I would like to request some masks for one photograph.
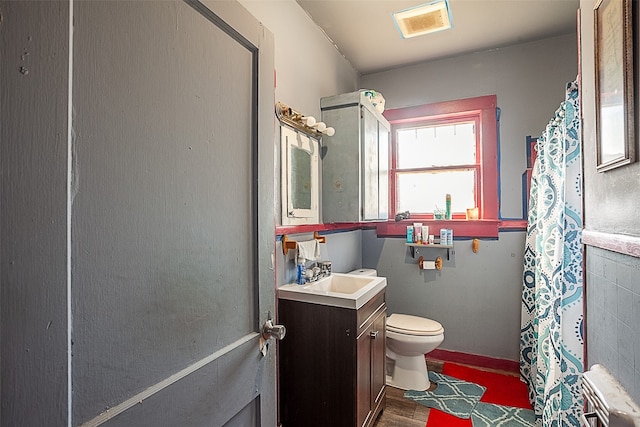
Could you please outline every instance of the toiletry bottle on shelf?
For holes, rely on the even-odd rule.
[[[447,244],[447,229],[443,228],[441,228],[440,231],[440,244],[445,245]]]
[[[422,244],[422,223],[414,223],[414,232],[413,230],[414,236],[414,242],[418,244]]]
[[[445,213],[447,221],[452,219],[451,202],[451,196],[450,194],[446,194],[446,209]]]
[[[406,243],[413,243],[413,230],[414,230],[413,226],[407,226]]]

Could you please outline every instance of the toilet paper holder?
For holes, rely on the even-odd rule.
[[[439,255],[434,261],[436,271],[437,270],[441,270],[442,268],[442,263],[443,263],[442,259]],[[423,256],[420,256],[418,260],[418,265],[420,269],[421,270],[425,269],[424,267],[424,263],[427,262],[424,258]]]

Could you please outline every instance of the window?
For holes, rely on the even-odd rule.
[[[496,96],[486,96],[476,98],[384,111],[392,127],[390,183],[390,208],[393,218],[397,212],[410,211],[412,218],[434,219],[434,213],[445,209],[445,195],[451,193],[453,219],[465,219],[467,208],[478,207],[481,219],[498,219],[498,185]]]
[[[409,211],[415,214],[433,214],[436,210],[444,210],[446,194],[452,194],[452,211],[457,214],[465,213],[467,208],[479,205],[476,188],[480,178],[481,164],[479,156],[478,141],[476,130],[477,122],[473,116],[449,122],[434,121],[429,123],[411,124],[397,127],[395,131],[394,145],[396,160],[393,170],[395,180],[396,198],[396,211],[400,212]]]

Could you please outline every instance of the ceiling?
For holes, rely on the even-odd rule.
[[[580,0],[449,0],[453,24],[451,29],[403,40],[392,19],[390,14],[430,1],[421,0],[296,0],[299,4],[352,64],[357,71],[364,75],[418,63],[498,48],[530,41],[577,32],[576,20]]]

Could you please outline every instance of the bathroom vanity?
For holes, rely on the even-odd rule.
[[[361,304],[336,303],[343,306],[329,305],[332,300],[319,298],[312,302],[307,298],[296,298],[294,286],[291,292],[279,292],[278,307],[278,322],[285,325],[287,329],[286,339],[279,342],[279,361],[280,421],[283,427],[302,426],[371,427],[384,407],[385,401],[385,333],[386,309],[385,294],[386,278],[375,278],[379,283],[368,290],[371,296],[360,297]],[[314,292],[322,297],[341,293],[330,290]]]

